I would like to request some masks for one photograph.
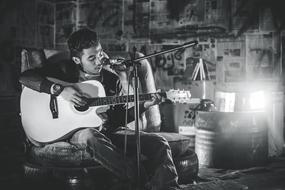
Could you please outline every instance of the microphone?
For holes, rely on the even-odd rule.
[[[101,59],[101,63],[104,65],[112,65],[110,66],[117,65],[121,65],[125,59],[121,58],[110,58],[104,57]]]
[[[111,67],[112,69],[121,71],[126,70],[126,67],[124,63],[125,59],[123,58],[111,58],[103,57],[101,60],[102,65],[110,65],[110,69]]]

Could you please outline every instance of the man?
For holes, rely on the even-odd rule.
[[[20,78],[21,83],[30,88],[43,93],[53,94],[71,102],[76,106],[84,106],[86,103],[82,93],[73,86],[63,86],[51,81],[46,77],[51,77],[68,82],[79,82],[89,80],[96,80],[102,83],[105,90],[106,96],[121,96],[123,92],[121,83],[117,75],[103,68],[102,59],[107,57],[102,48],[96,33],[88,29],[81,29],[71,34],[68,43],[72,61],[53,64],[47,64],[41,68],[25,71]],[[136,178],[135,165],[131,159],[125,159],[120,148],[123,141],[122,129],[118,127],[124,126],[125,118],[125,105],[115,105],[110,107],[106,112],[106,119],[101,132],[94,128],[88,128],[77,131],[67,136],[65,140],[72,144],[85,147],[95,161],[99,163],[120,178],[134,183]],[[147,157],[151,162],[151,178],[147,184],[152,190],[163,190],[179,188],[177,181],[177,173],[173,162],[170,148],[168,142],[162,137],[155,134],[140,132],[141,146],[141,153]],[[151,101],[147,101],[139,104],[139,110],[142,112],[154,105],[159,103],[161,98],[155,94]],[[128,130],[128,145],[135,155],[134,147],[136,140],[133,131]],[[127,113],[129,122],[134,119],[134,109],[130,108]],[[39,143],[31,139],[32,142],[37,145]]]

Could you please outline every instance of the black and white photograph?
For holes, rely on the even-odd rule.
[[[0,190],[225,190],[285,190],[285,95],[285,27],[284,0],[0,0]]]

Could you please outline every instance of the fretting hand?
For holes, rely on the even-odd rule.
[[[144,104],[144,108],[147,109],[152,106],[155,105],[156,105],[162,102],[163,100],[163,99],[159,94],[160,91],[161,93],[161,90],[158,90],[157,93],[153,94],[150,95],[152,96],[151,100],[145,101]]]

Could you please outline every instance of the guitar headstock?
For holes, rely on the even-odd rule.
[[[180,90],[176,90],[172,89],[170,90],[166,92],[165,91],[166,97],[166,98],[173,102],[174,103],[186,103],[190,101],[191,95],[190,91]]]

